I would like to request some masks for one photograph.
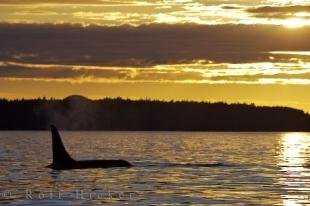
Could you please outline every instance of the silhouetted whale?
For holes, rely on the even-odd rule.
[[[91,160],[77,161],[72,158],[68,153],[65,148],[63,144],[57,129],[54,125],[51,125],[52,139],[53,161],[53,163],[47,167],[57,170],[83,169],[92,168],[100,168],[121,167],[131,167],[132,165],[128,162],[124,160]]]

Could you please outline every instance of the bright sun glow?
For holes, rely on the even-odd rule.
[[[283,24],[285,27],[294,29],[295,28],[299,28],[307,25],[307,21],[303,19],[288,19],[284,21]]]

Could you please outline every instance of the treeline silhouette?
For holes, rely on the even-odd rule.
[[[8,100],[4,99],[0,100],[0,130],[43,130],[48,129],[50,124],[56,124],[60,129],[73,130],[149,130],[174,131],[178,130],[183,131],[310,131],[310,115],[300,110],[284,107],[276,107],[256,106],[253,104],[236,104],[199,102],[185,101],[172,101],[168,102],[153,100],[127,100],[119,98],[114,99],[90,100],[84,97],[75,95],[66,98],[62,100],[51,99],[17,100]]]

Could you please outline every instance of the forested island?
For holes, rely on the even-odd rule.
[[[278,107],[256,106],[253,104],[229,104],[221,102],[216,103],[185,101],[134,100],[118,98],[107,98],[99,100],[91,100],[81,96],[76,95],[61,99],[50,99],[42,98],[30,100],[12,100],[0,99],[0,130],[44,130],[48,129],[50,124],[56,124],[60,129],[67,130],[107,130],[130,131],[310,131],[310,115],[301,110],[285,107]]]

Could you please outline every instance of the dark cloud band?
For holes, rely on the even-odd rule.
[[[253,13],[267,13],[282,12],[286,12],[284,13],[291,12],[295,13],[300,12],[310,12],[310,6],[276,6],[264,6],[262,7],[251,8],[246,11]]]
[[[265,6],[247,9],[247,12],[252,13],[255,17],[262,18],[269,18],[284,19],[294,17],[296,13],[302,13],[300,12],[309,13],[310,11],[310,6],[306,6],[298,5],[296,6]],[[298,18],[302,18],[306,19],[310,17],[308,16],[301,16]]]
[[[172,64],[187,63],[199,59],[217,62],[239,63],[269,61],[270,54],[266,52],[273,51],[310,51],[310,27],[305,27],[297,31],[289,30],[279,26],[269,26],[255,25],[251,26],[241,25],[217,25],[213,26],[191,25],[152,25],[136,27],[125,26],[113,27],[102,27],[96,26],[82,27],[78,25],[20,24],[0,24],[0,61],[17,61],[25,63],[52,64],[96,65],[105,66],[127,66],[144,67],[163,64]]]

